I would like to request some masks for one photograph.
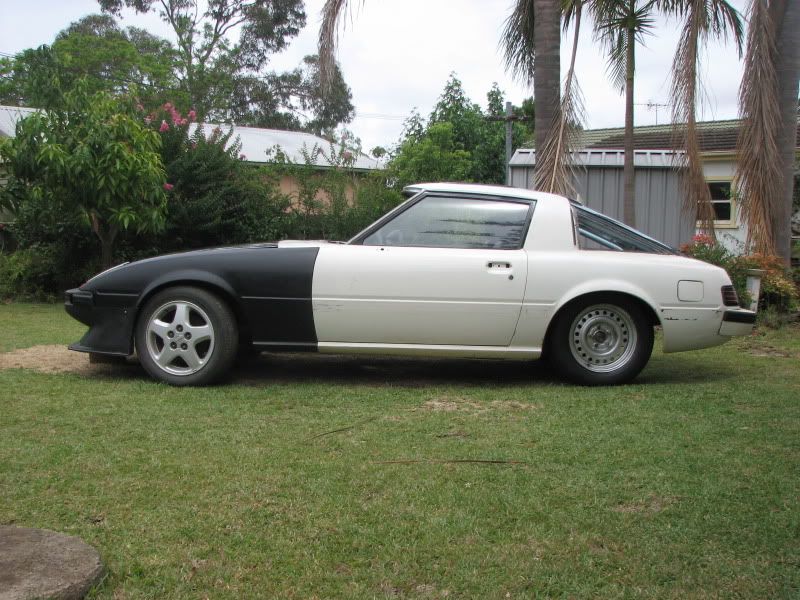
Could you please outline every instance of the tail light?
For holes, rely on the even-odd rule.
[[[739,306],[739,301],[737,293],[733,285],[726,285],[721,288],[723,303],[726,306]]]

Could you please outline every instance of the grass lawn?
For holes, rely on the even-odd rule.
[[[238,372],[232,385],[200,389],[176,389],[152,382],[134,365],[88,374],[47,375],[24,369],[0,370],[0,524],[40,527],[77,535],[98,548],[110,573],[93,598],[588,598],[797,598],[800,593],[800,328],[761,332],[716,349],[673,355],[656,354],[633,385],[592,390],[563,384],[540,366],[486,361],[435,361],[296,356],[267,356]],[[83,330],[57,306],[1,305],[0,350],[73,341]]]

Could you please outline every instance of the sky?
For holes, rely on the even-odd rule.
[[[365,151],[379,145],[388,148],[398,141],[404,120],[415,108],[426,117],[440,96],[450,73],[455,71],[471,100],[485,106],[487,92],[495,81],[515,105],[533,94],[530,87],[513,79],[505,70],[498,43],[504,20],[509,13],[514,0],[350,0],[352,8],[341,32],[338,59],[352,92],[357,117],[347,127],[361,139]],[[96,0],[0,0],[0,53],[13,54],[23,49],[51,43],[57,33],[71,22],[99,10]],[[637,46],[635,124],[644,125],[669,122],[669,106],[653,106],[668,103],[669,73],[681,26],[674,20],[657,19],[656,35],[646,38],[644,46]],[[591,27],[584,26],[580,37],[576,71],[586,104],[587,128],[616,127],[624,124],[624,97],[609,84],[602,49],[592,40]],[[704,120],[735,118],[737,114],[737,93],[743,66],[732,43],[712,42],[706,48],[701,76],[706,94],[698,116]],[[315,53],[321,8],[325,0],[306,0],[307,26],[282,53],[274,56],[270,67],[283,71],[298,66],[304,55]],[[169,28],[155,14],[139,15],[125,11],[121,24],[141,26],[160,36],[173,39]],[[573,32],[568,32],[562,42],[562,70],[566,69]],[[747,0],[730,0],[743,13]]]

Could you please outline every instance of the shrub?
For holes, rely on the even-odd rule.
[[[388,186],[382,173],[367,175],[360,174],[351,169],[356,155],[344,145],[349,139],[344,138],[340,147],[332,142],[326,151],[316,147],[304,153],[304,164],[291,163],[278,147],[274,151],[274,163],[264,168],[265,175],[277,184],[281,177],[290,176],[297,184],[297,192],[285,198],[287,206],[279,238],[347,240],[402,201],[402,194]],[[330,166],[322,171],[317,163],[321,155]]]
[[[162,157],[167,175],[168,189],[167,222],[162,236],[147,241],[145,247],[156,245],[161,252],[211,246],[252,242],[276,237],[279,229],[276,224],[287,206],[271,183],[260,177],[255,169],[244,162],[240,144],[233,129],[227,132],[215,127],[208,136],[201,125],[191,130],[195,117],[194,110],[183,116],[172,104],[168,103],[146,117],[146,121],[159,132],[162,139]]]
[[[93,270],[79,269],[65,269],[65,255],[55,244],[38,244],[10,253],[0,253],[0,298],[33,301],[57,301],[64,290],[81,284],[90,277]]]
[[[0,276],[3,296],[35,300],[57,298],[65,289],[79,285],[100,268],[100,257],[97,251],[97,242],[83,213],[78,210],[55,210],[44,197],[30,193],[19,206],[16,212],[16,221],[8,228],[19,247],[16,251],[2,255],[3,272]]]

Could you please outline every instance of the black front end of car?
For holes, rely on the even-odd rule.
[[[136,294],[107,294],[76,288],[65,292],[65,309],[73,318],[90,327],[81,340],[68,346],[71,350],[117,356],[127,356],[133,354],[133,330],[135,319]]]

